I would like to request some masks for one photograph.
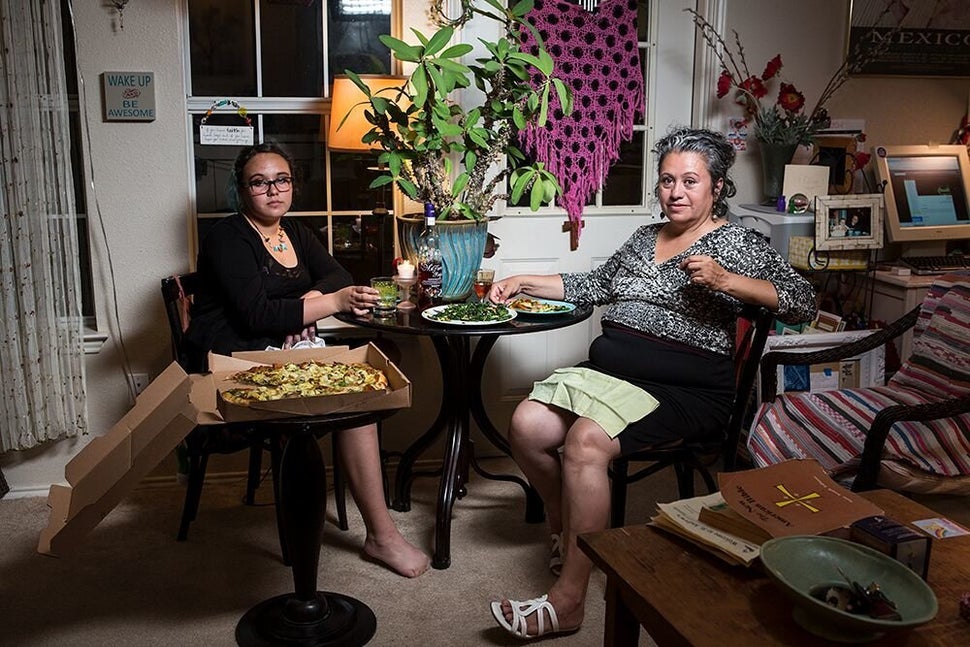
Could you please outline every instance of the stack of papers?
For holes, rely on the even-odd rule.
[[[687,539],[732,564],[748,566],[760,555],[760,546],[727,532],[700,521],[701,508],[725,504],[724,500],[718,492],[709,495],[662,504],[658,504],[658,514],[651,519],[651,524]]]

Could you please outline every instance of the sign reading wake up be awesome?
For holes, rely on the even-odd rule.
[[[154,72],[103,72],[102,77],[102,83],[104,106],[104,121],[154,121],[156,117]]]

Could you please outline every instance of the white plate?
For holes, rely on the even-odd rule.
[[[432,316],[440,313],[451,305],[440,305],[427,308],[421,313],[422,317],[432,322],[451,325],[470,326],[484,326],[493,325],[510,321],[516,317],[516,311],[510,308],[505,308],[510,315],[508,319],[481,321],[467,321],[435,318]]]
[[[566,309],[546,311],[536,311],[519,309],[509,305],[509,309],[522,315],[537,316],[550,316],[566,314],[575,310],[576,306],[571,303],[562,301],[529,297],[516,297],[519,298],[527,299],[554,306],[565,306]],[[510,305],[515,299],[509,301]]]

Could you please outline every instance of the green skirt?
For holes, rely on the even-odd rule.
[[[658,400],[642,389],[630,383],[590,368],[578,367],[557,368],[549,378],[534,383],[529,399],[556,406],[592,420],[601,426],[611,438],[615,437],[631,423],[640,419],[653,411],[658,405]]]

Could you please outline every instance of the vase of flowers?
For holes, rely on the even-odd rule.
[[[794,84],[782,79],[783,62],[780,53],[768,61],[760,75],[751,74],[738,33],[734,31],[734,48],[730,47],[712,25],[693,9],[684,9],[692,15],[694,24],[720,63],[721,71],[717,83],[716,94],[719,99],[731,95],[742,110],[744,120],[753,125],[753,132],[760,145],[764,179],[765,204],[774,204],[781,193],[784,165],[790,162],[798,146],[811,146],[820,131],[830,126],[831,121],[825,105],[848,79],[851,72],[859,70],[883,51],[877,48],[865,52],[855,51],[849,53],[827,83],[812,109],[807,111],[805,97]],[[768,88],[777,82],[777,93],[772,95]]]

